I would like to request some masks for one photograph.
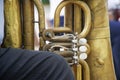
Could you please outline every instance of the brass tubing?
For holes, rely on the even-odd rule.
[[[52,45],[47,44],[46,43],[43,47],[43,51],[49,51],[49,50],[51,46]]]
[[[72,33],[72,30],[69,28],[65,27],[61,28],[63,27],[57,27],[59,28],[48,29],[44,30],[43,34],[44,33],[49,32],[60,33],[64,32],[65,33]]]
[[[73,13],[72,6],[73,8],[72,4],[67,4],[69,5],[65,6],[65,14],[64,18],[65,22],[64,20],[64,25],[71,29],[72,31],[72,27],[73,21],[72,23],[73,16],[72,15]],[[66,1],[68,0],[63,0]]]
[[[73,14],[74,22],[74,27],[73,25],[75,34],[76,32],[79,33],[81,32],[82,28],[82,20],[81,13],[82,15],[81,10],[79,7],[79,6],[74,4],[74,16]],[[78,0],[78,1],[79,1],[80,0]]]
[[[69,29],[71,28],[63,27],[65,28],[58,28],[48,29],[44,30],[42,36],[43,34],[43,38],[46,40],[53,41],[57,42],[55,41],[68,41],[66,42],[70,41],[68,42],[72,41],[67,39],[69,38],[63,35],[61,36],[55,36],[55,33],[68,33],[73,32]]]
[[[54,21],[55,19],[54,26],[55,27],[59,27],[59,24],[60,20],[58,16],[60,15],[60,12],[63,7],[69,4],[75,4],[79,6],[81,9],[82,7],[83,12],[84,10],[85,17],[85,21],[84,25],[85,23],[84,28],[82,31],[79,35],[80,39],[82,37],[86,37],[90,30],[91,26],[91,15],[90,10],[87,4],[82,1],[62,1],[58,6],[55,12]]]
[[[72,32],[72,30],[66,27],[61,27],[57,28],[54,28],[53,31],[56,32],[60,33],[61,32],[67,33],[70,32],[68,33]]]
[[[69,4],[67,6],[65,6],[65,16],[64,17],[66,18],[64,19],[65,21],[64,22],[65,23],[65,26],[69,27],[71,30],[74,29],[73,31],[75,32],[80,33],[82,29],[81,25],[82,26],[82,21],[81,21],[82,20],[81,14],[83,14],[81,13],[81,10],[78,5],[75,5],[75,4]],[[81,1],[81,0],[77,0],[77,1]],[[67,0],[64,0],[64,1],[67,1]],[[74,23],[73,23],[73,20],[74,20]],[[73,6],[74,5],[74,6]],[[73,25],[74,24],[74,25]],[[73,28],[74,27],[74,28]]]
[[[81,64],[74,64],[73,63],[72,68],[75,78],[75,80],[83,80],[82,73],[82,68]]]
[[[113,61],[112,56],[111,46],[110,41],[110,35],[109,22],[108,15],[107,4],[107,0],[85,0],[88,5],[89,5],[92,15],[92,28],[90,32],[90,34],[88,34],[88,44],[90,45],[90,49],[91,49],[90,53],[86,61],[87,61],[88,64],[90,68],[90,72],[91,80],[116,80],[115,74]]]
[[[63,42],[59,43],[55,42],[57,43],[51,43],[52,47],[54,45],[59,45],[67,47],[71,47],[72,45],[72,43],[65,43]]]
[[[69,27],[72,31],[73,27],[75,28],[74,29],[73,31],[76,33],[76,32],[79,33],[80,33],[82,28],[81,25],[82,25],[81,18],[81,10],[78,5],[74,5],[74,12],[73,10],[73,4],[67,4],[69,5],[65,6],[65,26]],[[73,72],[75,77],[75,80],[82,80],[82,68],[80,64],[78,65],[74,64],[72,67]],[[74,17],[74,26],[73,26],[73,21],[72,23],[73,19]],[[67,0],[63,0],[65,1]],[[73,14],[74,13],[74,16]]]
[[[38,10],[39,16],[38,14],[39,18],[39,33],[40,39],[39,37],[40,43],[40,48],[39,48],[41,51],[45,43],[43,38],[42,33],[45,28],[45,17],[44,8],[41,2],[39,1],[41,0],[33,0],[33,1],[36,6]]]
[[[69,37],[65,36],[54,36],[48,37],[44,35],[44,39],[47,40],[54,42],[52,43],[57,42],[72,42],[72,41]]]
[[[51,38],[55,36],[54,31],[53,33],[53,29],[47,29],[43,31],[42,35],[45,41],[46,40],[51,40]]]
[[[53,37],[52,37],[50,41],[55,42],[72,42],[72,40],[65,36],[61,37],[62,36],[55,36]]]
[[[43,50],[48,51],[49,51],[52,46],[57,46],[55,45],[59,46],[63,46],[69,48],[72,46],[72,43],[66,43],[62,42],[64,43],[52,43],[44,45]]]
[[[71,57],[65,57],[65,59],[68,63],[72,63],[73,58]]]
[[[23,0],[22,2],[23,16],[23,39],[24,49],[29,49],[33,50],[34,48],[34,22],[33,24],[34,18],[34,6],[32,1],[30,0]]]
[[[21,22],[20,13],[20,9],[19,0],[4,0],[4,11],[5,25],[5,35],[4,40],[2,46],[3,47],[8,47],[21,48],[22,44],[22,38],[21,34],[22,36],[21,27]]]
[[[36,6],[38,10],[39,16],[39,27],[41,33],[45,28],[45,17],[44,8],[41,2],[39,1],[41,0],[33,0],[33,1]]]
[[[88,65],[86,61],[80,59],[79,62],[79,64],[81,64],[83,72],[83,80],[90,80],[90,70]]]
[[[70,57],[74,55],[75,54],[71,51],[53,51],[54,53],[59,54],[64,57]]]

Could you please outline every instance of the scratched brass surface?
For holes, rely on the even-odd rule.
[[[24,49],[30,49],[31,50],[32,49],[33,51],[34,47],[34,6],[32,1],[30,0],[24,0],[22,1],[22,5],[23,19],[23,41]]]
[[[5,35],[3,45],[3,47],[11,47],[20,48],[22,44],[22,38],[21,40],[22,35],[21,32],[21,28],[20,13],[19,0],[4,0],[4,11],[5,25]]]
[[[80,2],[77,1],[79,0],[64,0],[63,3],[63,5],[60,5],[56,11],[55,16],[55,24],[54,22],[56,28],[53,29],[53,32],[71,32],[71,28],[72,30],[74,29],[73,33],[78,32],[79,35],[78,36],[79,38],[83,37],[87,38],[89,46],[90,46],[90,52],[88,56],[87,60],[79,60],[79,63],[75,65],[73,65],[73,69],[75,76],[76,80],[116,80],[113,64],[112,53],[111,48],[110,37],[109,20],[107,14],[107,0],[80,0]],[[22,42],[22,34],[21,29],[22,21],[21,23],[20,13],[19,0],[4,0],[4,4],[5,4],[4,8],[5,20],[5,36],[3,44],[3,47],[8,47],[21,48],[22,44],[25,45]],[[24,15],[25,24],[22,25],[26,26],[25,31],[26,32],[30,33],[30,35],[32,35],[30,42],[30,44],[28,40],[28,45],[30,45],[32,49],[33,47],[33,26],[32,19],[33,21],[33,14],[27,15],[27,13],[26,12],[32,12],[31,3],[29,0],[25,0],[27,1],[24,1],[23,11],[26,13],[24,13],[23,17]],[[39,0],[33,0],[33,2],[37,8],[38,9],[39,17],[39,25],[40,35],[39,33],[40,39],[39,37],[40,43],[40,50],[46,50],[44,46],[44,49],[43,47],[45,44],[43,36],[45,27],[45,18],[43,5],[41,4]],[[49,49],[49,47],[50,47],[57,44],[58,45],[66,45],[67,47],[73,43],[66,44],[65,41],[67,42],[71,42],[65,37],[59,38],[54,36],[52,39],[53,42],[57,42],[58,41],[60,43],[53,43],[50,45],[46,45],[46,48]],[[59,26],[59,19],[58,17],[60,13],[61,7],[62,9],[64,5],[65,7],[65,28],[58,28]],[[72,55],[69,54],[69,55],[66,54],[70,53],[72,54],[73,52],[66,51],[62,52],[53,51],[56,52],[54,53],[60,54],[65,57],[68,56],[68,57]],[[71,57],[66,60],[71,61]],[[25,3],[28,1],[29,4],[25,5]],[[31,26],[30,31],[27,27]],[[50,31],[51,33],[51,30],[47,30],[45,31]],[[68,1],[69,2],[64,2],[64,1]],[[27,8],[29,8],[28,11],[27,10]],[[81,7],[80,9],[78,8]],[[83,12],[80,11],[82,10]],[[27,38],[26,41],[27,43]],[[74,2],[74,6],[73,4]],[[28,20],[28,24],[27,22]]]
[[[88,43],[90,44],[91,50],[90,55],[88,57],[87,61],[90,68],[90,74],[91,80],[116,80],[114,71],[112,55],[111,49],[110,36],[109,21],[108,17],[107,4],[107,0],[85,0],[89,7],[90,7],[92,18],[92,24],[91,28],[92,26],[90,33],[88,35],[88,41],[89,39]]]
[[[40,48],[38,49],[42,50],[45,43],[43,38],[42,33],[45,28],[45,15],[44,8],[41,2],[39,1],[41,0],[33,0],[34,3],[38,11],[39,23],[39,35],[40,39],[39,37],[40,44]]]

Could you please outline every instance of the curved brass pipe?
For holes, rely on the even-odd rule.
[[[66,43],[62,42],[64,43],[52,43],[44,45],[43,50],[46,50],[44,51],[48,50],[53,46],[58,45],[66,47],[71,47],[72,45],[72,43]]]
[[[69,28],[65,27],[61,28],[63,27],[56,27],[58,28],[48,29],[44,30],[42,36],[43,34],[43,38],[46,40],[55,41],[63,41],[65,39],[62,38],[61,40],[60,36],[56,39],[55,33],[72,33],[72,30]],[[59,37],[60,40],[58,40]]]
[[[80,38],[83,37],[87,37],[85,36],[89,33],[91,26],[91,15],[90,10],[87,4],[82,1],[62,1],[58,6],[56,9],[54,19],[54,27],[59,27],[59,24],[60,20],[58,16],[60,15],[60,11],[61,11],[63,7],[69,4],[75,4],[79,6],[81,9],[82,7],[83,12],[84,10],[85,17],[85,21],[84,25],[85,23],[84,28],[82,31],[79,35],[78,37]]]
[[[79,62],[79,64],[81,64],[83,71],[83,79],[86,80],[90,80],[90,70],[88,65],[86,61],[80,59]]]
[[[74,55],[75,54],[71,51],[53,51],[54,53],[59,54],[64,57],[70,57]]]
[[[40,40],[39,38],[40,42],[40,48],[38,49],[42,50],[43,47],[45,42],[44,41],[43,37],[42,36],[42,32],[45,28],[45,15],[43,6],[41,2],[39,1],[41,0],[33,0],[33,1],[35,4],[38,10],[39,16],[38,14],[39,18],[39,32]]]

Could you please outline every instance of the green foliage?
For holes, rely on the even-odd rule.
[[[42,0],[42,3],[45,5],[49,4],[49,0]]]

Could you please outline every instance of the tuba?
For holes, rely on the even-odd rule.
[[[2,47],[10,47],[26,49],[30,49],[34,50],[34,23],[38,23],[39,25],[39,39],[40,45],[39,50],[50,51],[54,53],[58,54],[64,57],[70,66],[73,71],[76,80],[116,80],[113,64],[112,54],[111,49],[110,40],[109,23],[108,21],[106,0],[63,0],[57,7],[54,16],[54,28],[50,29],[45,29],[45,18],[44,9],[42,3],[38,0],[4,0],[4,5],[5,25],[5,35],[4,40],[2,44]],[[65,8],[65,15],[64,20],[65,24],[61,27],[59,26],[60,18],[59,18],[61,10],[64,6]],[[39,17],[39,21],[34,21],[34,5],[36,6],[39,14],[38,17]],[[47,44],[46,41],[50,41]]]

